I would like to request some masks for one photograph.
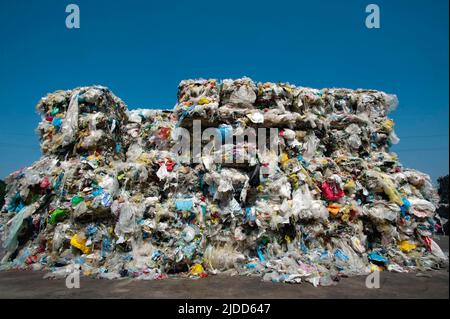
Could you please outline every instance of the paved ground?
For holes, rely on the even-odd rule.
[[[344,278],[336,286],[315,288],[308,283],[297,285],[263,282],[258,278],[245,277],[211,276],[207,278],[195,280],[189,279],[169,279],[158,281],[138,281],[129,279],[121,280],[103,280],[87,278],[81,278],[80,288],[68,289],[65,285],[65,280],[51,280],[42,278],[45,273],[29,271],[12,271],[0,272],[0,298],[272,298],[276,299],[299,298],[439,298],[449,299],[449,275],[448,268],[443,270],[426,272],[421,275],[411,274],[390,273],[386,272],[381,273],[380,289],[366,289],[365,284],[365,277]],[[448,237],[443,237],[438,243],[444,250],[448,252]]]
[[[27,271],[11,271],[0,273],[0,298],[221,298],[272,298],[277,299],[302,298],[449,298],[449,275],[447,269],[436,272],[427,272],[431,277],[418,277],[414,274],[381,273],[381,289],[366,289],[364,277],[345,278],[335,286],[315,288],[307,283],[296,285],[262,282],[259,278],[216,276],[198,280],[182,279],[169,279],[158,281],[112,280],[99,280],[82,277],[79,289],[67,289],[64,280],[54,280],[42,279],[43,273]]]

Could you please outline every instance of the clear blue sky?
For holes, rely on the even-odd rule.
[[[246,75],[257,81],[284,81],[303,86],[323,87],[372,88],[398,94],[400,106],[393,115],[401,142],[395,149],[404,165],[429,173],[433,179],[448,173],[449,83],[448,1],[403,0],[280,1],[138,1],[56,0],[50,1],[0,0],[0,102],[2,113],[0,119],[0,178],[16,169],[29,165],[40,157],[37,137],[33,132],[39,120],[34,108],[40,97],[55,90],[94,84],[106,85],[131,108],[172,108],[176,100],[177,86],[180,80],[190,78],[236,78]],[[65,27],[65,6],[70,3],[78,4],[81,11],[81,29],[70,30]],[[381,11],[381,29],[366,29],[365,24],[365,6],[370,3],[379,4]]]

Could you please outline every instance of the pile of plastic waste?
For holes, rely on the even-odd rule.
[[[42,118],[38,128],[43,156],[31,166],[10,174],[6,179],[5,203],[0,214],[0,229],[5,250],[0,269],[49,269],[49,277],[63,277],[79,269],[83,275],[104,278],[164,279],[171,275],[201,277],[219,273],[261,276],[264,280],[294,283],[306,281],[316,285],[331,285],[344,276],[368,274],[372,271],[410,272],[437,269],[449,261],[433,239],[433,234],[441,224],[435,213],[439,198],[427,175],[411,169],[404,168],[389,148],[400,141],[394,131],[394,122],[386,115],[397,106],[396,96],[372,90],[328,89],[319,90],[282,83],[256,83],[248,78],[233,80],[184,80],[178,87],[178,102],[172,111],[149,109],[128,110],[125,104],[106,88],[97,86],[52,93],[41,99],[37,106]],[[177,147],[182,137],[190,139],[188,152]],[[214,135],[196,137],[195,124]],[[262,137],[260,129],[268,131]]]

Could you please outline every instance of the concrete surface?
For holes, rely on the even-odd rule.
[[[42,279],[43,272],[21,271],[8,271],[0,273],[0,298],[135,298],[216,298],[220,299],[227,298],[262,298],[279,299],[302,298],[389,298],[449,298],[449,278],[447,270],[427,272],[431,277],[419,277],[415,274],[381,273],[380,289],[369,289],[365,287],[365,277],[343,278],[336,286],[315,288],[308,283],[298,285],[264,282],[259,278],[218,276],[211,276],[205,279],[192,280],[188,279],[169,279],[157,281],[138,281],[130,279],[120,280],[105,280],[86,278],[80,278],[80,288],[67,289],[65,285],[65,280],[60,279],[56,280]]]
[[[348,278],[343,278],[336,286],[315,288],[310,283],[304,283],[299,285],[263,282],[257,277],[232,277],[221,275],[195,280],[191,279],[173,278],[157,281],[139,281],[130,279],[118,280],[106,280],[86,278],[81,277],[80,288],[67,289],[63,279],[54,280],[48,279],[43,279],[44,272],[22,271],[15,270],[0,272],[0,298],[175,298],[268,298],[279,299],[302,298],[362,298],[366,299],[389,298],[430,298],[449,299],[449,274],[447,269],[426,272],[418,275],[414,272],[410,274],[382,272],[380,279],[380,289],[366,289],[364,276]],[[448,251],[448,237],[441,237],[438,243],[444,251]]]

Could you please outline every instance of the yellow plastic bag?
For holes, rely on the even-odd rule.
[[[404,205],[403,204],[402,198],[395,188],[395,186],[390,179],[386,178],[387,177],[382,176],[382,183],[383,189],[386,194],[389,198],[390,201],[395,203],[400,206]]]
[[[204,272],[203,266],[200,264],[197,264],[193,265],[190,269],[190,274],[195,275],[199,275]]]
[[[288,157],[287,153],[282,153],[280,157],[280,161],[283,166],[289,161],[289,157]]]
[[[199,99],[198,104],[201,105],[208,104],[210,103],[209,99],[208,99],[204,97],[203,97]]]
[[[390,132],[391,132],[395,124],[394,121],[390,120],[387,120],[383,122],[382,126],[385,131]]]
[[[86,244],[86,239],[84,238],[78,238],[78,234],[74,234],[76,235],[73,235],[70,241],[71,246],[72,246],[82,251],[84,253],[82,254],[87,254],[91,251],[90,247],[87,247]]]
[[[384,270],[384,267],[372,264],[370,266],[370,271],[372,272],[376,271],[380,271],[380,272]]]
[[[350,192],[354,192],[356,188],[356,185],[354,181],[352,180],[354,179],[350,179],[344,186],[344,189]]]
[[[402,252],[407,253],[416,248],[417,246],[415,244],[411,243],[407,240],[403,240],[400,244],[399,246],[402,251]]]

